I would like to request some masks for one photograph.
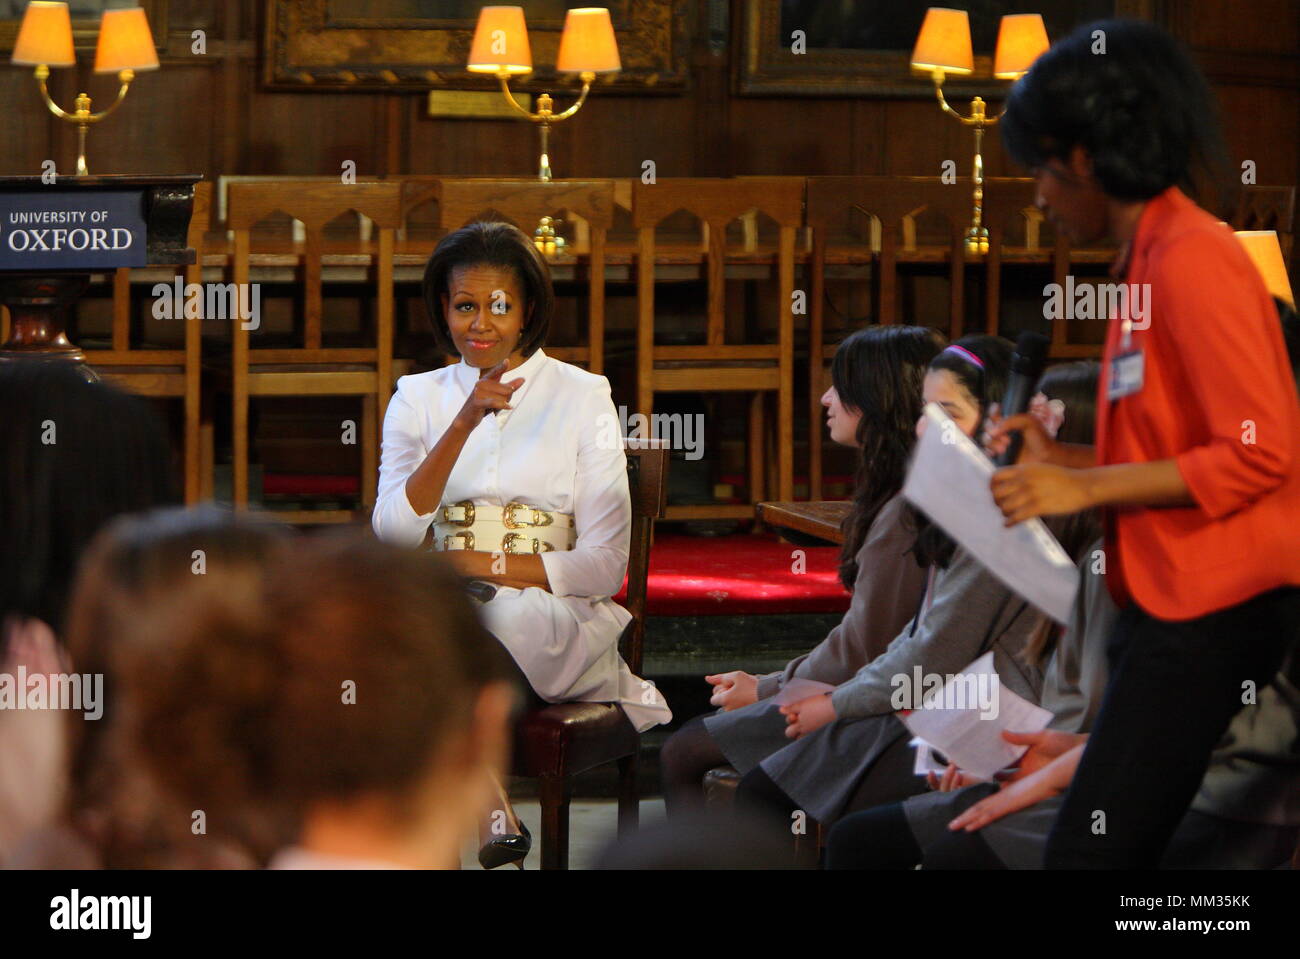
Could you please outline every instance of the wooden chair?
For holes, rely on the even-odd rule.
[[[587,344],[570,345],[546,344],[545,353],[563,361],[581,365],[595,373],[604,373],[605,311],[605,258],[607,234],[614,221],[614,180],[558,180],[545,182],[534,179],[441,178],[433,181],[424,195],[408,193],[407,212],[427,199],[437,198],[440,230],[445,233],[488,215],[500,215],[532,237],[542,217],[561,218],[565,213],[577,223],[577,235],[570,248],[555,258],[556,263],[573,258],[576,272],[577,257],[587,258],[588,306]]]
[[[542,815],[541,842],[542,869],[567,869],[568,861],[569,808],[572,776],[598,766],[617,761],[619,774],[618,818],[620,835],[636,827],[639,813],[637,778],[640,738],[619,705],[612,703],[562,703],[526,712],[516,725],[512,774],[539,780]],[[668,451],[656,441],[626,439],[632,518],[626,606],[632,617],[619,640],[620,653],[632,672],[639,675],[642,669],[646,591],[653,521],[663,515],[666,493]]]
[[[989,250],[984,259],[986,269],[985,290],[985,332],[992,336],[1000,334],[1001,310],[1002,270],[1007,247],[1007,226],[1018,219],[1024,224],[1027,210],[1035,209],[1035,186],[1032,178],[986,178],[983,187],[983,222],[989,232]],[[1057,241],[1050,252],[1053,269],[1053,282],[1063,283],[1070,268],[1068,244],[1061,232],[1057,230]],[[1046,257],[1049,252],[1034,250],[1028,252],[1041,252]]]
[[[1002,283],[1005,258],[1010,253],[1022,253],[1026,257],[1039,257],[1051,266],[1051,282],[1064,287],[1075,264],[1067,237],[1063,231],[1057,230],[1050,249],[1038,245],[1038,229],[1042,217],[1036,210],[1034,181],[1029,178],[986,178],[984,185],[984,223],[989,230],[990,248],[985,258],[985,333],[998,336],[1002,319]],[[1050,355],[1053,359],[1074,359],[1099,357],[1101,349],[1100,342],[1073,342],[1071,336],[1072,324],[1067,322],[1052,323]],[[1018,217],[1025,223],[1026,248],[1014,251],[1006,241],[1006,227]],[[1094,251],[1106,259],[1110,255],[1102,251]]]
[[[950,287],[949,336],[960,336],[964,318],[965,268],[964,232],[970,215],[971,191],[960,183],[946,184],[936,177],[856,176],[808,177],[807,186],[806,220],[814,235],[810,262],[809,361],[809,499],[818,500],[822,497],[823,474],[822,457],[824,429],[820,398],[825,389],[825,371],[836,345],[825,342],[825,283],[827,250],[833,234],[843,230],[853,209],[878,222],[879,252],[871,250],[871,238],[862,237],[863,253],[873,255],[874,321],[887,325],[897,321],[899,259],[917,259],[913,242],[915,217],[925,210],[937,211],[947,219],[949,227],[947,254]]]
[[[185,502],[190,505],[201,499],[205,486],[201,464],[201,318],[184,320],[184,346],[180,349],[133,349],[131,343],[131,288],[129,268],[119,268],[113,272],[113,306],[110,350],[85,350],[86,363],[96,370],[102,379],[130,392],[145,396],[179,398],[184,403],[183,464]],[[196,184],[187,245],[195,250],[195,262],[184,269],[184,285],[200,284],[206,233],[210,226],[212,183],[203,180]],[[183,301],[174,305],[177,310],[184,310]]]
[[[237,315],[232,321],[233,501],[237,508],[248,506],[249,441],[248,416],[251,396],[360,396],[364,402],[359,433],[362,457],[361,502],[364,509],[374,505],[377,484],[379,435],[392,387],[393,287],[393,243],[401,212],[401,185],[396,182],[363,182],[354,184],[282,181],[233,183],[229,185],[228,227],[234,232],[233,277],[238,289],[250,281],[251,229],[278,211],[300,221],[306,229],[299,268],[303,307],[301,347],[278,349],[251,348],[250,334]],[[374,288],[374,346],[343,348],[322,346],[322,262],[326,255],[322,236],[325,226],[349,211],[360,214],[373,222],[376,239],[372,245],[357,240],[355,249],[336,253],[339,260],[368,267]],[[352,521],[356,516],[349,510],[307,510],[276,513],[286,522],[305,524]]]
[[[668,519],[753,518],[754,504],[764,499],[765,472],[763,403],[766,393],[777,394],[776,430],[778,500],[793,499],[793,307],[795,231],[803,224],[803,178],[781,177],[739,179],[684,178],[633,183],[633,222],[638,234],[637,265],[638,320],[637,325],[637,411],[647,417],[652,416],[655,392],[750,392],[748,470],[751,503],[667,507]],[[704,222],[708,238],[704,258],[708,293],[706,342],[702,345],[656,345],[655,300],[656,231],[661,221],[681,209]],[[778,319],[776,344],[726,344],[726,232],[728,224],[758,210],[775,220],[779,229],[777,256],[778,300],[773,306]]]

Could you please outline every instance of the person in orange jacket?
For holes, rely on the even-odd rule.
[[[1106,522],[1107,580],[1122,611],[1110,640],[1111,679],[1101,713],[1047,846],[1047,867],[1153,868],[1192,798],[1215,743],[1234,716],[1271,678],[1300,630],[1300,409],[1276,309],[1258,273],[1231,231],[1182,192],[1197,167],[1212,171],[1223,153],[1207,83],[1179,44],[1153,24],[1115,20],[1085,25],[1048,51],[1011,90],[1001,125],[1007,151],[1037,179],[1037,206],[1076,246],[1111,238],[1120,246],[1111,276],[1122,285],[1106,340],[1094,447],[1056,444],[1025,414],[994,423],[989,437],[998,449],[1012,430],[1022,430],[1026,441],[1018,463],[994,473],[991,490],[1008,524],[1101,506]]]

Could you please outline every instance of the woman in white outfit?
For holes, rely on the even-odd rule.
[[[440,349],[461,355],[459,364],[399,379],[384,425],[378,497],[372,520],[376,533],[385,540],[418,548],[432,530],[433,543],[466,578],[494,584],[497,592],[480,610],[485,625],[506,647],[534,693],[547,702],[618,702],[638,732],[672,719],[666,702],[652,685],[634,676],[619,655],[616,643],[631,615],[611,600],[624,579],[629,549],[631,508],[620,431],[607,379],[548,357],[542,350],[555,302],[548,268],[530,239],[511,224],[479,221],[450,234],[439,243],[425,271],[423,293]]]

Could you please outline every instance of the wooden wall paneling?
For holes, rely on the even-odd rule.
[[[32,68],[10,66],[6,62],[0,72],[0,103],[4,104],[5,149],[0,155],[0,175],[35,175],[42,172],[41,162],[52,157],[64,170],[70,170],[75,158],[56,155],[51,152],[51,139],[56,121],[44,106]],[[52,96],[55,88],[54,82],[61,71],[52,71],[50,83]]]

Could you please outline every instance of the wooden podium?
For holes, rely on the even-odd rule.
[[[22,359],[52,359],[84,362],[84,353],[66,337],[66,312],[84,292],[92,273],[127,267],[193,264],[195,253],[186,243],[197,175],[166,176],[0,177],[0,302],[9,309],[11,325],[8,341],[0,345],[0,363]]]

